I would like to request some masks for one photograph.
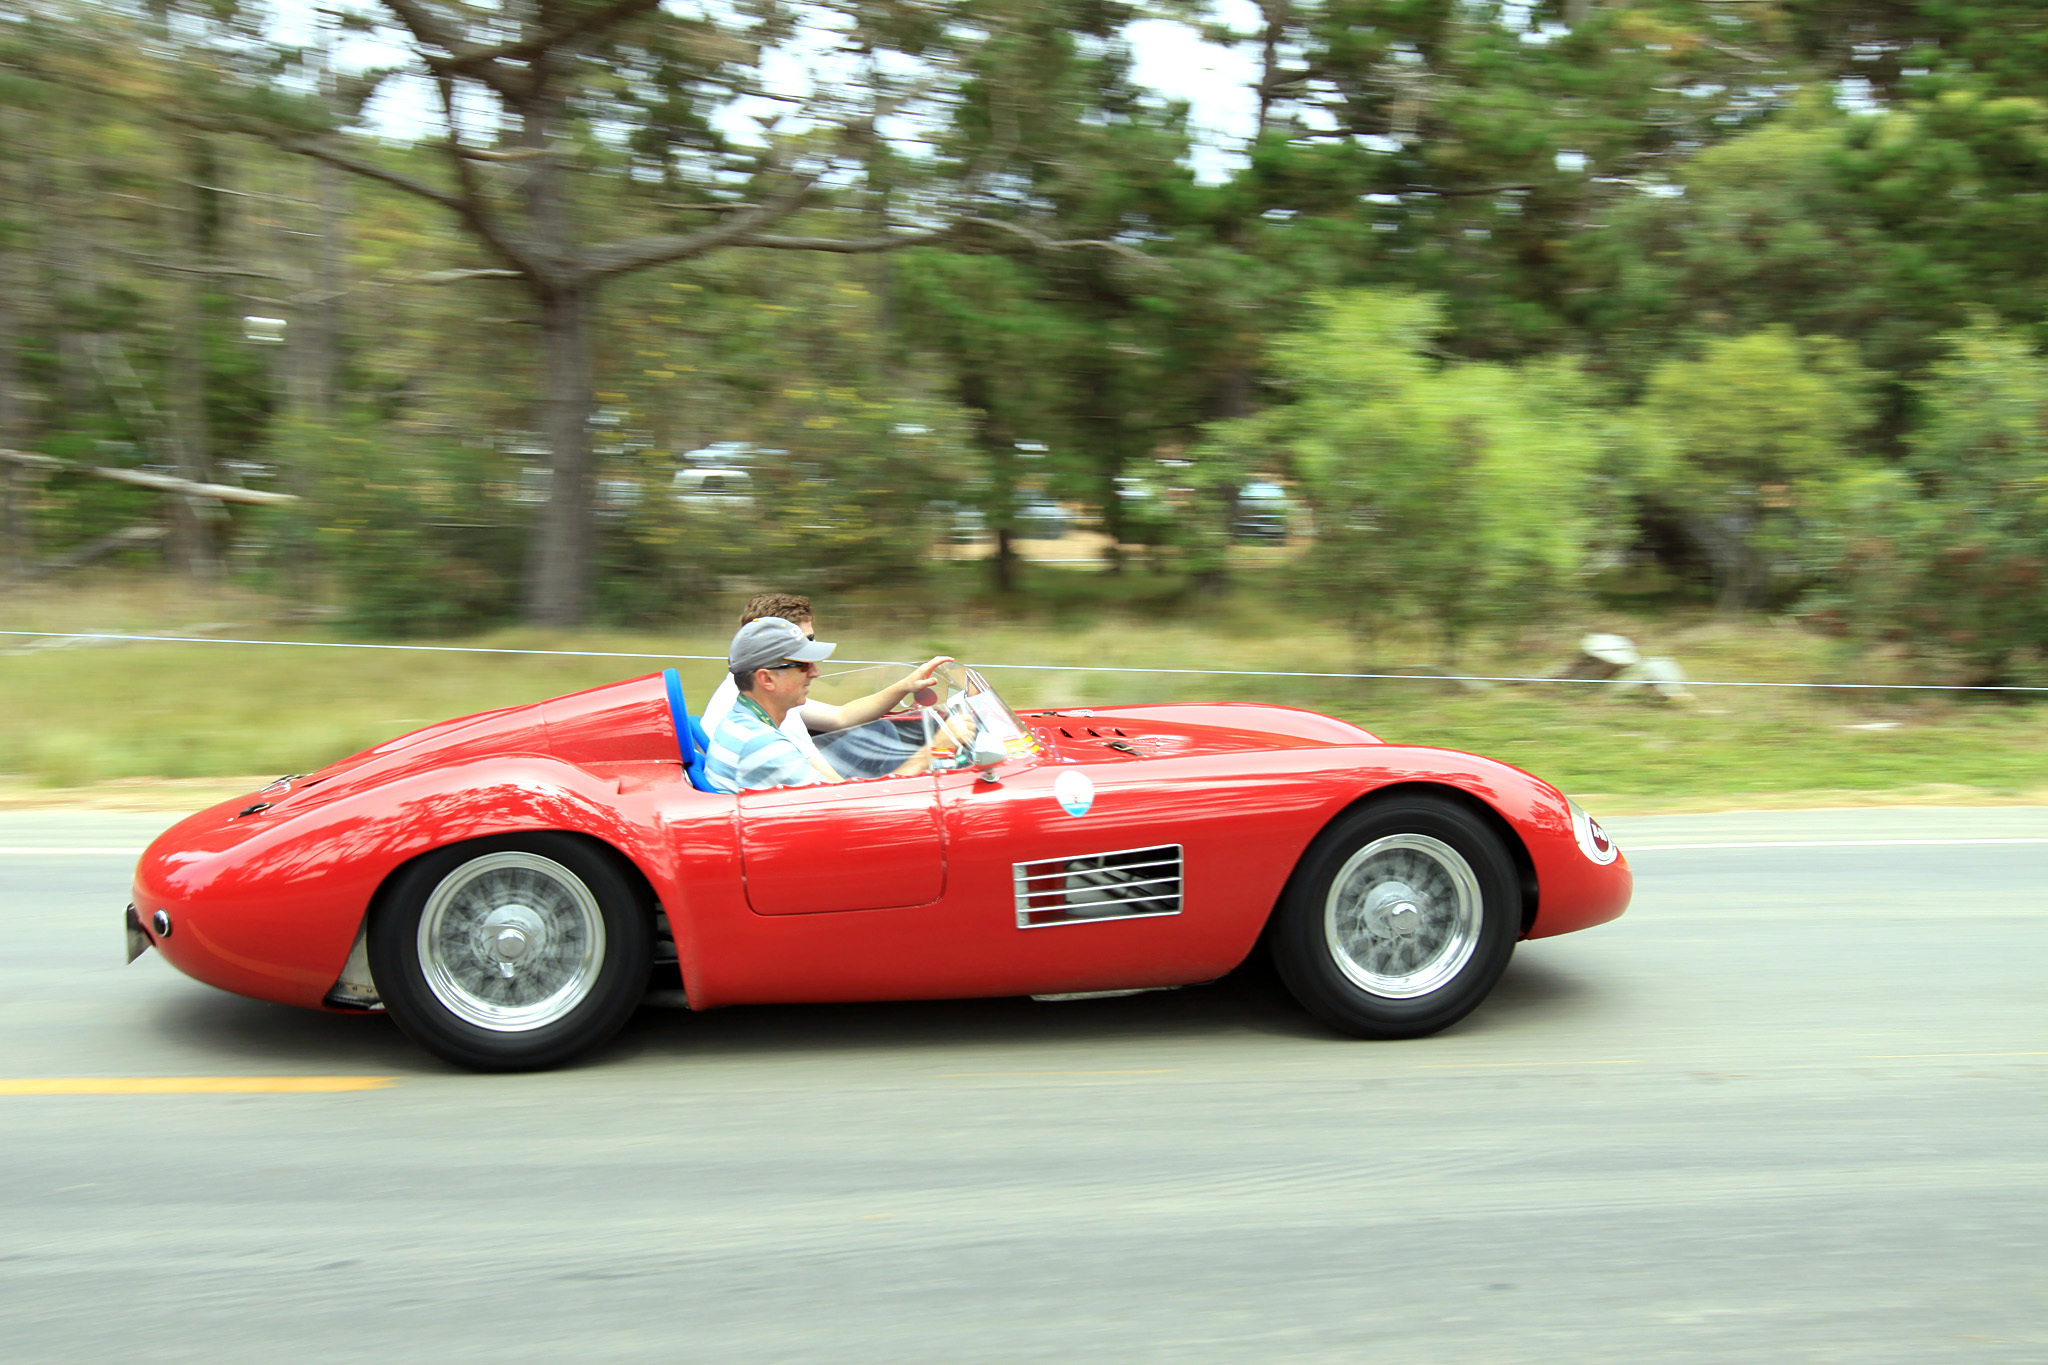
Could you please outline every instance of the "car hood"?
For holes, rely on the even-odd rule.
[[[1098,748],[1135,757],[1161,757],[1292,748],[1380,744],[1378,737],[1348,722],[1300,709],[1252,703],[1168,703],[1139,706],[1067,709],[1026,713],[1021,716],[1053,750],[1075,755]]]

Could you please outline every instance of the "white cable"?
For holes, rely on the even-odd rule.
[[[543,650],[472,646],[439,646],[368,643],[266,640],[103,633],[40,632],[0,630],[0,636],[172,643],[207,643],[255,646],[331,648],[425,652],[449,652],[555,657],[610,658],[725,662],[727,657],[658,653]],[[972,667],[981,670],[1119,673],[1165,675],[1599,685],[1618,682],[1613,678],[1557,678],[1553,677],[1203,669],[1061,664],[974,663]],[[1689,679],[1678,685],[1688,688],[1773,688],[1786,689],[2044,693],[2048,686],[1786,682],[1778,681],[1709,681]],[[904,664],[902,660],[845,660],[835,662],[867,666]]]

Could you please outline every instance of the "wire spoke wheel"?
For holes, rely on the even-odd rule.
[[[652,965],[654,906],[643,882],[621,856],[593,840],[558,831],[538,831],[466,842],[424,855],[396,875],[373,909],[367,946],[374,981],[391,1016],[411,1038],[448,1061],[482,1070],[516,1070],[555,1066],[595,1047],[615,1034],[645,994]]]
[[[1378,839],[1351,855],[1333,879],[1324,907],[1325,939],[1334,964],[1359,988],[1386,999],[1406,999],[1428,994],[1455,977],[1476,950],[1481,922],[1481,895],[1471,865],[1450,844],[1423,834],[1398,834]]]
[[[1305,853],[1276,910],[1269,945],[1282,979],[1304,1007],[1335,1029],[1364,1038],[1409,1038],[1433,1033],[1458,1021],[1484,1000],[1507,967],[1521,923],[1521,889],[1506,834],[1482,807],[1435,793],[1391,793],[1355,807],[1331,823]]]
[[[503,852],[474,860],[453,871],[429,896],[418,929],[418,953],[427,982],[435,997],[456,1016],[484,1028],[511,1033],[543,1027],[568,1015],[593,989],[604,959],[605,929],[598,902],[582,881],[559,863],[529,852]]]

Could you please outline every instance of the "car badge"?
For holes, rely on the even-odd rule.
[[[1069,815],[1076,816],[1086,815],[1091,808],[1095,797],[1095,789],[1091,780],[1083,772],[1068,770],[1058,775],[1053,784],[1053,794],[1060,805]]]

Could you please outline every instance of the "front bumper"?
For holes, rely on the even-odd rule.
[[[125,910],[126,960],[131,963],[153,946],[152,940],[144,929],[140,920],[137,908],[134,904],[129,904]]]

